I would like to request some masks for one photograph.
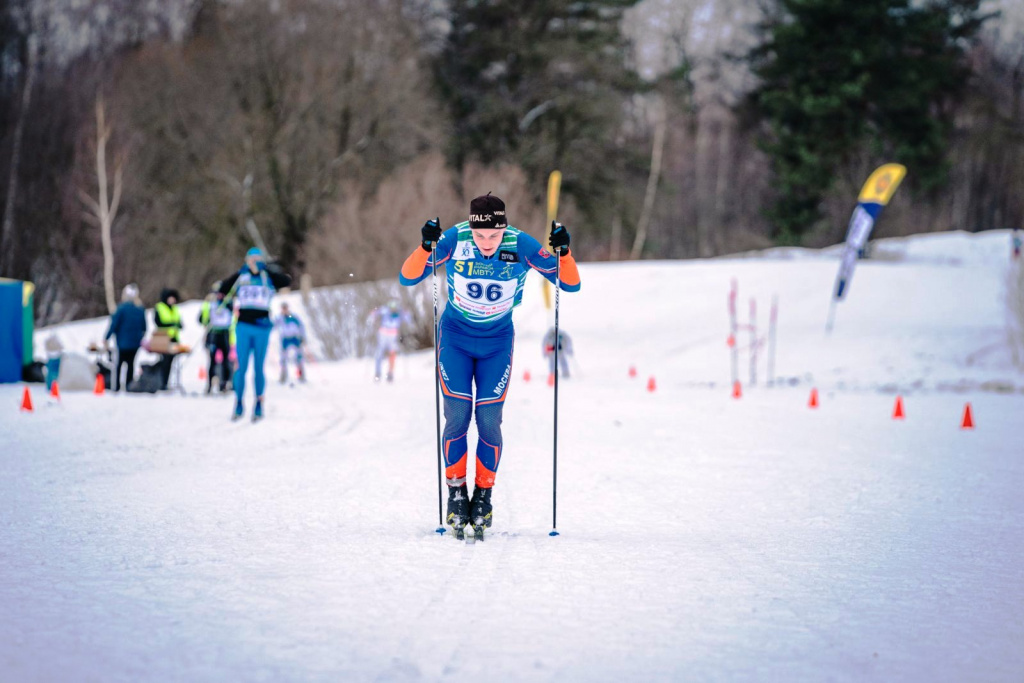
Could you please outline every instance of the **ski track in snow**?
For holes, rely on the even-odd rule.
[[[18,414],[22,387],[0,386],[0,571],[0,681],[412,681],[416,680],[1017,681],[1024,679],[1024,450],[1020,437],[1024,381],[1008,364],[1002,307],[1007,237],[951,235],[883,243],[888,262],[860,264],[831,339],[822,333],[836,261],[811,252],[695,262],[583,265],[584,291],[562,297],[562,320],[579,351],[574,377],[560,385],[558,538],[551,538],[551,400],[538,350],[547,317],[534,281],[517,316],[518,339],[491,535],[473,547],[438,535],[434,400],[430,351],[403,358],[396,384],[370,384],[366,361],[311,364],[307,386],[269,385],[265,421],[230,423],[231,398],[68,394],[56,404],[35,387],[36,412]],[[726,299],[731,277],[739,279],[741,323],[751,291],[757,293],[761,326],[767,323],[770,294],[780,294],[779,388],[747,387],[741,402],[729,398]],[[65,341],[83,345],[103,323],[61,327]],[[964,401],[972,401],[977,430],[958,429]],[[890,420],[895,390],[905,396],[907,421]],[[810,386],[820,387],[821,408],[806,407]],[[195,353],[184,373],[189,390],[200,358]],[[657,377],[657,392],[644,391],[650,374]],[[978,390],[996,381],[1001,392]]]

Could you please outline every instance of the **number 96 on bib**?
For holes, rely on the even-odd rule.
[[[459,308],[468,313],[488,317],[504,313],[512,308],[518,282],[514,280],[510,281],[500,281],[485,279],[470,279],[455,273],[454,282],[454,301]]]

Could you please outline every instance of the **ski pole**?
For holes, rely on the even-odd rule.
[[[442,503],[443,492],[442,485],[442,456],[440,414],[440,382],[438,312],[438,298],[436,242],[433,242],[431,250],[433,297],[433,324],[435,359],[435,401],[436,435],[438,473],[438,515],[439,525],[435,533],[444,534]],[[440,226],[439,216],[436,223]]]
[[[556,248],[555,253],[556,263],[555,298],[555,329],[554,352],[554,396],[553,461],[553,517],[552,530],[548,536],[558,536],[557,525],[557,447],[558,425],[558,394],[560,370],[559,365],[559,349],[561,345],[559,334],[560,288],[560,253]],[[552,220],[553,228],[556,224]]]

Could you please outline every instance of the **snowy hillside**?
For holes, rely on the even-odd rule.
[[[370,360],[311,364],[307,386],[269,385],[267,420],[256,425],[229,422],[230,400],[216,397],[67,394],[56,404],[34,386],[35,413],[18,413],[22,387],[0,385],[0,603],[0,679],[13,681],[428,680],[1018,681],[1024,678],[1024,496],[1020,417],[1024,412],[1024,376],[1009,363],[1004,303],[1010,240],[1005,233],[937,235],[879,242],[859,266],[830,337],[823,332],[838,253],[786,249],[709,261],[582,264],[583,291],[562,297],[561,325],[573,336],[578,356],[560,395],[558,528],[563,535],[551,539],[551,391],[545,384],[539,342],[551,320],[532,275],[520,310],[513,382],[504,418],[505,449],[495,491],[495,533],[474,547],[438,535],[432,352],[400,358],[395,384],[373,385]],[[757,297],[759,331],[764,332],[773,295],[780,304],[775,388],[764,387],[765,359],[751,388],[746,354],[741,356],[742,400],[731,398],[727,299],[732,279],[738,282],[740,321],[746,324],[749,297]],[[84,321],[54,330],[69,349],[101,338],[106,321]],[[189,390],[199,390],[200,349],[182,372]],[[969,400],[978,428],[960,430],[961,413]],[[905,399],[907,420],[890,419],[896,392]],[[821,408],[806,407],[811,387],[820,390]],[[185,338],[195,343],[199,325],[191,324]]]

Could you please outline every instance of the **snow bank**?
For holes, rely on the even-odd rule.
[[[1004,235],[952,235],[905,240],[904,260],[861,263],[830,338],[822,332],[836,264],[832,259],[752,259],[582,265],[583,291],[563,297],[562,321],[579,350],[571,378],[560,384],[558,526],[563,535],[552,539],[552,393],[545,383],[539,342],[551,319],[534,278],[516,318],[518,333],[491,539],[471,547],[437,536],[437,474],[432,353],[401,357],[395,384],[372,384],[369,361],[315,364],[307,386],[270,385],[264,422],[229,423],[230,398],[69,394],[58,403],[37,394],[34,414],[17,413],[21,387],[0,385],[0,493],[0,679],[15,681],[433,680],[624,681],[1018,681],[1024,678],[1024,507],[1020,428],[1024,395],[980,390],[986,381],[1018,387],[1021,375],[1005,365],[1001,285],[1008,258]],[[771,295],[780,296],[778,387],[746,386],[742,401],[730,399],[726,299],[734,277],[743,303],[756,294],[762,327]],[[83,345],[102,334],[103,320],[59,327],[66,344]],[[906,421],[890,419],[896,390],[905,392]],[[977,429],[958,429],[965,401],[972,403]],[[820,387],[820,408],[806,407],[810,385]],[[185,374],[186,386],[199,389],[194,363]],[[184,306],[187,324],[196,318],[195,303]]]

